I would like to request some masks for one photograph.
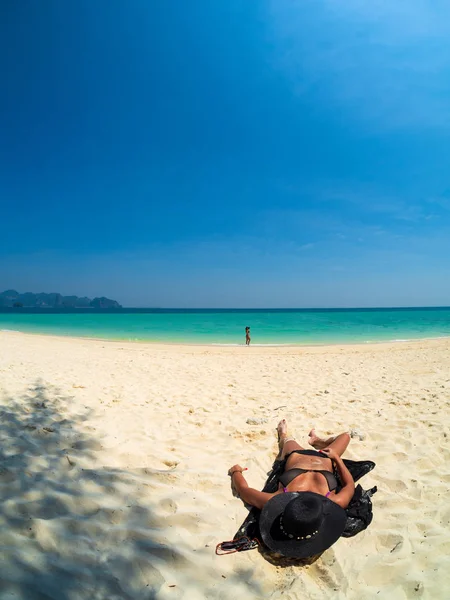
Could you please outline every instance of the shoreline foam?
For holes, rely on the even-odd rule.
[[[84,336],[77,336],[69,334],[62,334],[35,332],[5,329],[0,329],[0,333],[17,334],[28,336],[57,339],[83,340],[96,342],[123,343],[141,345],[171,347],[178,346],[182,347],[219,348],[245,348],[248,350],[252,348],[290,348],[294,349],[309,348],[327,348],[340,347],[376,345],[388,345],[410,343],[417,343],[425,341],[450,340],[450,336],[443,335],[401,339],[352,341],[321,342],[313,343],[309,342],[301,343],[253,343],[248,347],[243,343],[223,343],[189,342],[165,341],[135,338],[137,339],[121,338],[107,338]]]

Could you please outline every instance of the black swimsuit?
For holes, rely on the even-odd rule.
[[[317,472],[322,474],[327,481],[330,492],[337,488],[337,481],[335,476],[332,472],[324,470],[303,469],[299,468],[294,468],[286,471],[277,479],[282,485],[285,492],[287,491],[287,486],[298,476],[307,472]],[[313,450],[294,450],[285,457],[287,460],[291,454],[295,453],[307,455],[317,456],[321,458],[326,458],[324,455],[317,451]]]

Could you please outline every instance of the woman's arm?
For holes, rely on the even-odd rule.
[[[266,502],[274,495],[269,493],[259,491],[253,488],[250,488],[245,478],[242,473],[243,469],[238,465],[234,465],[229,471],[229,475],[230,475],[235,488],[240,497],[245,503],[260,509],[262,509]]]
[[[355,486],[353,478],[340,456],[332,449],[324,449],[320,451],[329,457],[335,464],[343,485],[342,490],[333,497],[333,501],[340,505],[342,508],[346,508],[354,495]]]

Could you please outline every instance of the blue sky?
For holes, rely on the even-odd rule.
[[[450,6],[442,0],[372,0],[295,0],[157,2],[152,0],[48,2],[6,0],[0,4],[0,69],[3,91],[0,95],[0,288],[111,296],[128,306],[251,307],[450,305]]]

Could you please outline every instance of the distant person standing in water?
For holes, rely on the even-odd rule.
[[[249,346],[250,344],[251,339],[250,332],[250,327],[246,327],[245,329],[246,339],[246,345]]]

